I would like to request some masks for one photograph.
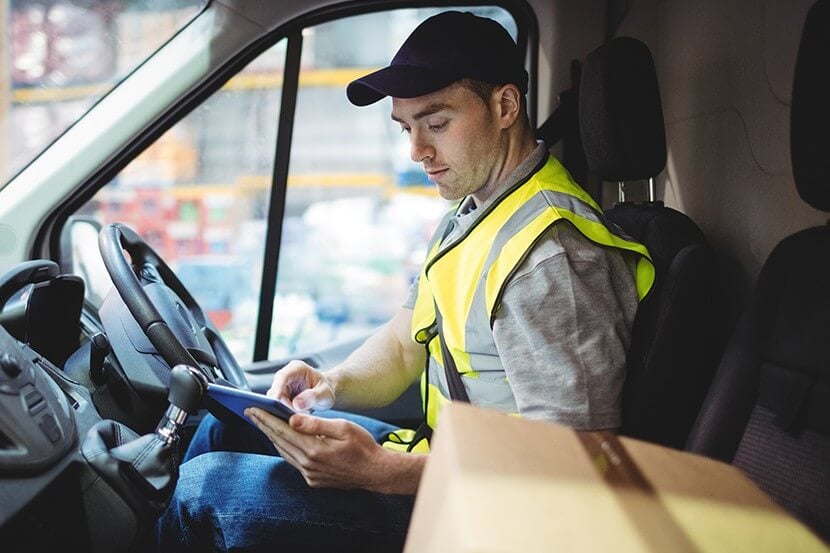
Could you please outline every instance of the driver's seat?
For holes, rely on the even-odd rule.
[[[657,271],[653,289],[641,303],[635,319],[627,361],[626,380],[623,395],[623,434],[678,448],[683,446],[707,389],[717,362],[718,350],[713,330],[714,312],[714,257],[699,227],[685,214],[665,206],[651,195],[648,201],[640,204],[622,200],[605,213],[608,219],[648,248]],[[665,168],[667,156],[663,116],[656,72],[650,51],[645,44],[633,38],[618,37],[594,50],[584,61],[579,96],[579,119],[584,152],[590,170],[605,181],[619,182],[622,190],[625,181],[651,180]]]

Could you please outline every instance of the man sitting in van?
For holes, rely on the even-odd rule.
[[[201,426],[186,457],[171,505],[160,521],[158,546],[163,550],[225,550],[374,551],[401,550],[432,431],[437,427],[442,405],[454,400],[587,430],[619,428],[627,346],[637,305],[651,286],[654,272],[646,250],[607,224],[598,206],[535,138],[526,113],[527,76],[518,47],[499,23],[467,13],[445,12],[425,20],[405,41],[389,66],[351,82],[346,92],[351,103],[363,107],[390,95],[393,119],[410,138],[412,159],[420,164],[443,198],[460,201],[439,225],[419,277],[399,312],[342,363],[324,373],[296,360],[276,373],[269,394],[302,412],[286,422],[255,408],[246,413],[262,432],[228,427],[209,417]],[[425,421],[417,431],[401,430],[381,422],[328,410],[379,407],[392,402],[421,376]]]

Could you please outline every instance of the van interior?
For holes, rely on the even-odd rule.
[[[402,303],[438,218],[447,208],[409,155],[384,102],[361,112],[345,101],[346,83],[387,62],[410,30],[427,16],[446,9],[471,10],[502,22],[523,50],[530,79],[527,108],[539,138],[601,206],[607,219],[649,248],[657,271],[655,288],[639,307],[628,354],[621,434],[732,463],[825,541],[830,537],[830,351],[830,193],[829,148],[830,0],[503,0],[486,3],[462,1],[334,0],[167,0],[156,2],[65,0],[11,1],[0,12],[9,59],[0,78],[0,170],[0,416],[0,542],[7,551],[120,551],[141,546],[176,482],[174,441],[185,443],[209,404],[198,391],[209,381],[265,393],[275,372],[294,358],[324,370],[341,360]],[[414,429],[422,418],[417,384],[390,406],[360,412]],[[124,474],[137,450],[158,439],[155,475]]]

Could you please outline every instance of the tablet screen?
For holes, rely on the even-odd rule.
[[[276,400],[265,395],[212,383],[208,383],[208,396],[224,406],[229,410],[249,423],[253,425],[252,421],[245,416],[244,411],[250,407],[257,407],[266,411],[286,421],[295,413],[295,411]]]

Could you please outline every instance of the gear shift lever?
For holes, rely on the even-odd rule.
[[[123,424],[110,420],[100,421],[90,429],[80,450],[88,463],[130,507],[135,514],[141,527],[150,526],[167,504],[178,477],[178,457],[177,450],[180,429],[189,415],[197,412],[206,396],[207,380],[203,373],[189,366],[177,365],[171,372],[169,398],[170,404],[164,416],[154,432],[140,437]]]

